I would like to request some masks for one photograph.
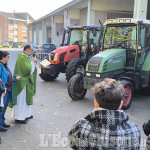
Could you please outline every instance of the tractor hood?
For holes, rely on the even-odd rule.
[[[57,54],[55,53],[59,54],[57,53],[61,53],[74,49],[79,49],[79,46],[77,45],[71,45],[67,46],[64,46],[57,49],[51,52],[53,53]]]
[[[73,59],[79,58],[80,57],[80,53],[79,46],[77,45],[69,45],[71,46],[67,46],[61,47],[51,52],[49,56],[49,60],[51,63],[52,64],[56,65],[62,63],[67,63]]]
[[[87,65],[86,68],[86,72],[87,72],[104,73],[113,71],[123,69],[126,63],[126,49],[110,49],[103,51],[100,53],[96,55],[89,60]]]

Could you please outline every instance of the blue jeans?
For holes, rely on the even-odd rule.
[[[4,98],[4,106],[2,112],[0,112],[0,128],[2,128],[2,125],[6,124],[5,123],[5,115],[8,104],[9,100],[11,96],[11,93],[7,91],[7,92]]]

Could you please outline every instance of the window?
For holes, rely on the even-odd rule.
[[[27,38],[27,36],[26,35],[22,35],[22,38]]]
[[[71,33],[70,41],[70,45],[77,43],[81,44],[79,45],[87,44],[87,31],[82,29],[78,29],[76,30],[72,30]]]
[[[9,31],[13,31],[14,29],[11,25],[9,28]]]
[[[14,24],[14,21],[10,20],[9,19],[9,24]]]
[[[104,39],[104,49],[117,48],[136,49],[137,43],[137,30],[136,26],[107,26]]]
[[[15,35],[13,33],[9,33],[9,35]]]
[[[13,35],[9,35],[9,38],[12,39],[15,37]]]
[[[17,21],[14,21],[14,25],[17,25]]]
[[[22,32],[27,32],[27,28],[22,28]]]
[[[25,26],[27,26],[27,23],[25,22],[22,24]]]
[[[144,25],[142,25],[141,28],[141,44],[142,48],[146,48],[150,47],[150,35],[149,37],[150,33],[150,26]]]

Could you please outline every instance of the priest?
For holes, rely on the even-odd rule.
[[[14,103],[9,103],[9,107],[13,107],[13,116],[15,120],[16,123],[25,124],[26,124],[27,120],[28,119],[32,119],[33,117],[31,111],[31,105],[33,105],[33,96],[35,95],[36,91],[37,70],[35,63],[37,62],[37,61],[36,57],[32,57],[32,61],[30,58],[32,56],[33,52],[33,47],[30,45],[25,45],[23,53],[18,55],[18,58],[15,66],[14,75],[15,76],[19,75],[21,77],[20,81],[15,83],[13,87],[13,95]]]

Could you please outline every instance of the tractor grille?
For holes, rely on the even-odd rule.
[[[91,71],[98,71],[99,69],[99,67],[103,58],[101,57],[94,57],[89,60],[88,70]]]
[[[51,57],[50,55],[52,61],[53,59],[54,61],[54,53],[51,53]]]

